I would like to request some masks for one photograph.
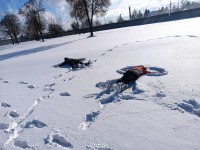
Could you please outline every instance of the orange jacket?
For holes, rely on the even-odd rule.
[[[144,76],[145,75],[151,73],[153,72],[151,72],[143,69],[139,66],[135,66],[137,67],[134,67],[130,70],[138,70],[142,72]]]

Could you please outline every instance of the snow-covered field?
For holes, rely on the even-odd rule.
[[[104,150],[200,150],[200,82],[199,78],[200,72],[200,18],[186,20],[125,28],[100,32],[96,32],[94,38],[86,38],[90,34],[80,35],[76,35],[47,40],[44,43],[31,41],[14,46],[10,45],[0,47],[0,149],[11,150],[26,149],[45,150],[49,149]],[[122,77],[121,68],[142,64],[156,71],[167,71],[164,75],[143,76],[136,82],[136,86],[127,90],[120,94],[115,91],[108,91],[99,87],[106,81]],[[53,66],[63,61],[64,57],[77,58],[83,58],[94,61],[90,67],[73,71],[69,68],[55,68]]]

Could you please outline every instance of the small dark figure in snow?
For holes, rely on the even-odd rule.
[[[121,83],[119,82],[126,84],[128,84],[132,82],[137,80],[137,79],[143,75],[154,73],[154,72],[147,71],[147,68],[142,65],[138,65],[140,66],[136,66],[131,69],[127,70],[120,79],[117,80],[117,83]]]
[[[57,66],[62,67],[66,65],[70,65],[72,68],[73,69],[80,68],[84,66],[89,66],[91,63],[91,61],[89,61],[86,63],[84,63],[85,59],[73,59],[65,57],[64,60],[65,61]]]
[[[99,82],[96,86],[102,89],[105,89],[104,93],[105,91],[108,95],[111,92],[115,91],[114,94],[119,93],[121,93],[126,90],[130,88],[135,92],[139,92],[137,90],[136,84],[137,86],[136,80],[142,76],[144,75],[153,76],[160,76],[168,74],[166,73],[168,72],[164,69],[155,67],[150,67],[148,68],[152,71],[148,71],[147,68],[142,65],[138,65],[140,66],[137,66],[125,68],[122,69],[117,71],[118,73],[122,73],[123,71],[123,75],[122,77],[118,79],[108,80],[105,82]],[[114,96],[113,94],[112,96]]]

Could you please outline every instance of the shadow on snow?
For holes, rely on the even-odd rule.
[[[47,46],[43,46],[39,47],[26,50],[15,52],[7,54],[1,55],[0,56],[0,61],[1,61],[17,57],[27,55],[34,53],[45,51],[51,49],[62,46],[68,44],[81,40],[82,40],[84,39],[79,39],[77,40],[66,42],[59,44],[54,44]]]

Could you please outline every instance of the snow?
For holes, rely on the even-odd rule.
[[[48,149],[105,150],[130,150],[135,149],[142,150],[151,149],[174,150],[178,149],[187,150],[196,150],[200,149],[200,89],[199,91],[200,83],[199,79],[200,69],[200,55],[199,51],[200,43],[200,32],[199,28],[200,24],[200,18],[199,18],[140,26],[97,32],[93,38],[87,38],[90,34],[76,35],[46,40],[45,42],[37,42],[33,41],[14,46],[10,45],[0,46],[0,145],[0,149],[7,150],[14,149],[18,150],[23,149],[40,149],[44,150]],[[109,80],[110,82],[121,77],[124,69],[141,64],[147,66],[149,70],[156,71],[156,74],[143,76],[133,86],[121,93],[114,89],[108,90],[105,83]],[[75,58],[85,58],[94,62],[90,67],[74,70],[67,68],[57,68],[53,66],[64,61],[64,57]]]

